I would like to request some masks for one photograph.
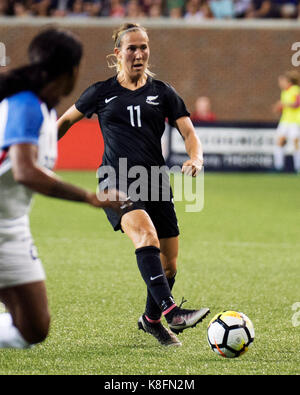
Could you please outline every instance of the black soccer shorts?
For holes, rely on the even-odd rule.
[[[159,239],[166,238],[175,237],[179,235],[179,230],[177,218],[173,201],[138,201],[134,203],[129,207],[124,210],[119,214],[115,211],[111,209],[104,209],[108,219],[115,231],[121,230],[123,232],[121,225],[121,219],[124,214],[129,212],[135,210],[141,209],[146,211],[150,217],[153,223],[157,233]]]

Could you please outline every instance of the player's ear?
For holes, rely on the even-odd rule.
[[[118,48],[114,48],[114,53],[116,57],[117,61],[117,68],[118,72],[120,72],[122,68],[122,53],[120,49]]]
[[[118,57],[121,51],[120,50],[120,49],[115,47],[114,49],[114,53],[116,57]]]

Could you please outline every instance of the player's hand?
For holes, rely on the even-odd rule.
[[[190,176],[195,177],[201,172],[203,165],[203,159],[198,158],[196,159],[190,159],[183,163],[182,168],[182,173]]]
[[[110,190],[102,191],[98,190],[96,194],[95,193],[93,197],[91,203],[94,207],[105,208],[110,208],[118,212],[132,205],[132,203],[129,197],[124,193],[115,189],[108,189]]]
[[[283,106],[282,102],[281,101],[277,101],[273,106],[272,109],[273,113],[277,114],[282,112]]]

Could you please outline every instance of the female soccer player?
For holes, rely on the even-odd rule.
[[[109,201],[109,195],[101,196],[101,202],[95,194],[62,181],[49,170],[54,165],[57,151],[57,137],[56,112],[53,108],[59,101],[61,97],[69,94],[74,87],[82,54],[82,45],[78,39],[69,32],[55,29],[48,29],[35,37],[29,47],[30,64],[0,76],[0,299],[6,306],[9,313],[0,314],[0,348],[25,348],[44,340],[48,333],[50,320],[45,285],[45,274],[41,263],[36,254],[30,231],[28,218],[33,192],[38,192],[48,196],[86,203],[95,207],[109,207],[117,209],[122,205],[121,201]]]
[[[288,141],[291,140],[294,148],[293,155],[294,168],[295,172],[300,172],[300,85],[299,87],[300,79],[299,72],[292,70],[294,71],[288,71],[278,77],[278,83],[279,87],[281,90],[281,95],[280,100],[274,106],[274,112],[281,113],[281,115],[276,134],[277,136],[276,145],[274,155],[274,161],[275,169],[279,171],[284,170],[284,148]]]
[[[158,186],[151,178],[151,171],[165,164],[162,154],[161,138],[165,128],[165,119],[176,125],[184,139],[187,152],[190,158],[183,166],[183,171],[195,176],[202,169],[203,159],[201,144],[196,135],[183,101],[171,86],[154,78],[148,67],[148,63],[150,52],[148,35],[144,28],[135,23],[125,23],[113,33],[116,75],[108,80],[95,83],[84,92],[79,99],[58,121],[60,138],[76,122],[85,117],[91,117],[93,113],[97,113],[104,140],[105,148],[102,165],[99,170],[100,188],[104,190],[114,186],[127,193],[134,202],[131,207],[120,215],[116,214],[111,210],[105,210],[109,220],[115,230],[122,230],[134,243],[138,267],[147,286],[148,292],[145,313],[138,319],[138,327],[148,333],[152,334],[162,345],[182,345],[174,334],[197,324],[209,313],[209,309],[190,310],[182,309],[175,304],[171,291],[175,281],[179,231],[168,177],[166,189],[164,173],[163,180]],[[143,198],[133,198],[133,192],[138,183],[144,194]],[[171,331],[161,325],[161,313],[165,316]],[[160,195],[159,199],[148,199],[151,193]],[[108,166],[112,171],[105,175],[102,170]],[[162,198],[167,189],[170,192],[168,198]],[[129,173],[123,173],[125,165]],[[140,170],[142,177],[136,177]]]

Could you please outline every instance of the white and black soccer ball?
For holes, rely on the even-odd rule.
[[[253,342],[255,334],[253,325],[250,319],[244,313],[233,311],[223,311],[214,316],[208,326],[207,332],[208,342],[212,350],[219,355],[228,358],[234,358],[239,356],[246,352]]]

